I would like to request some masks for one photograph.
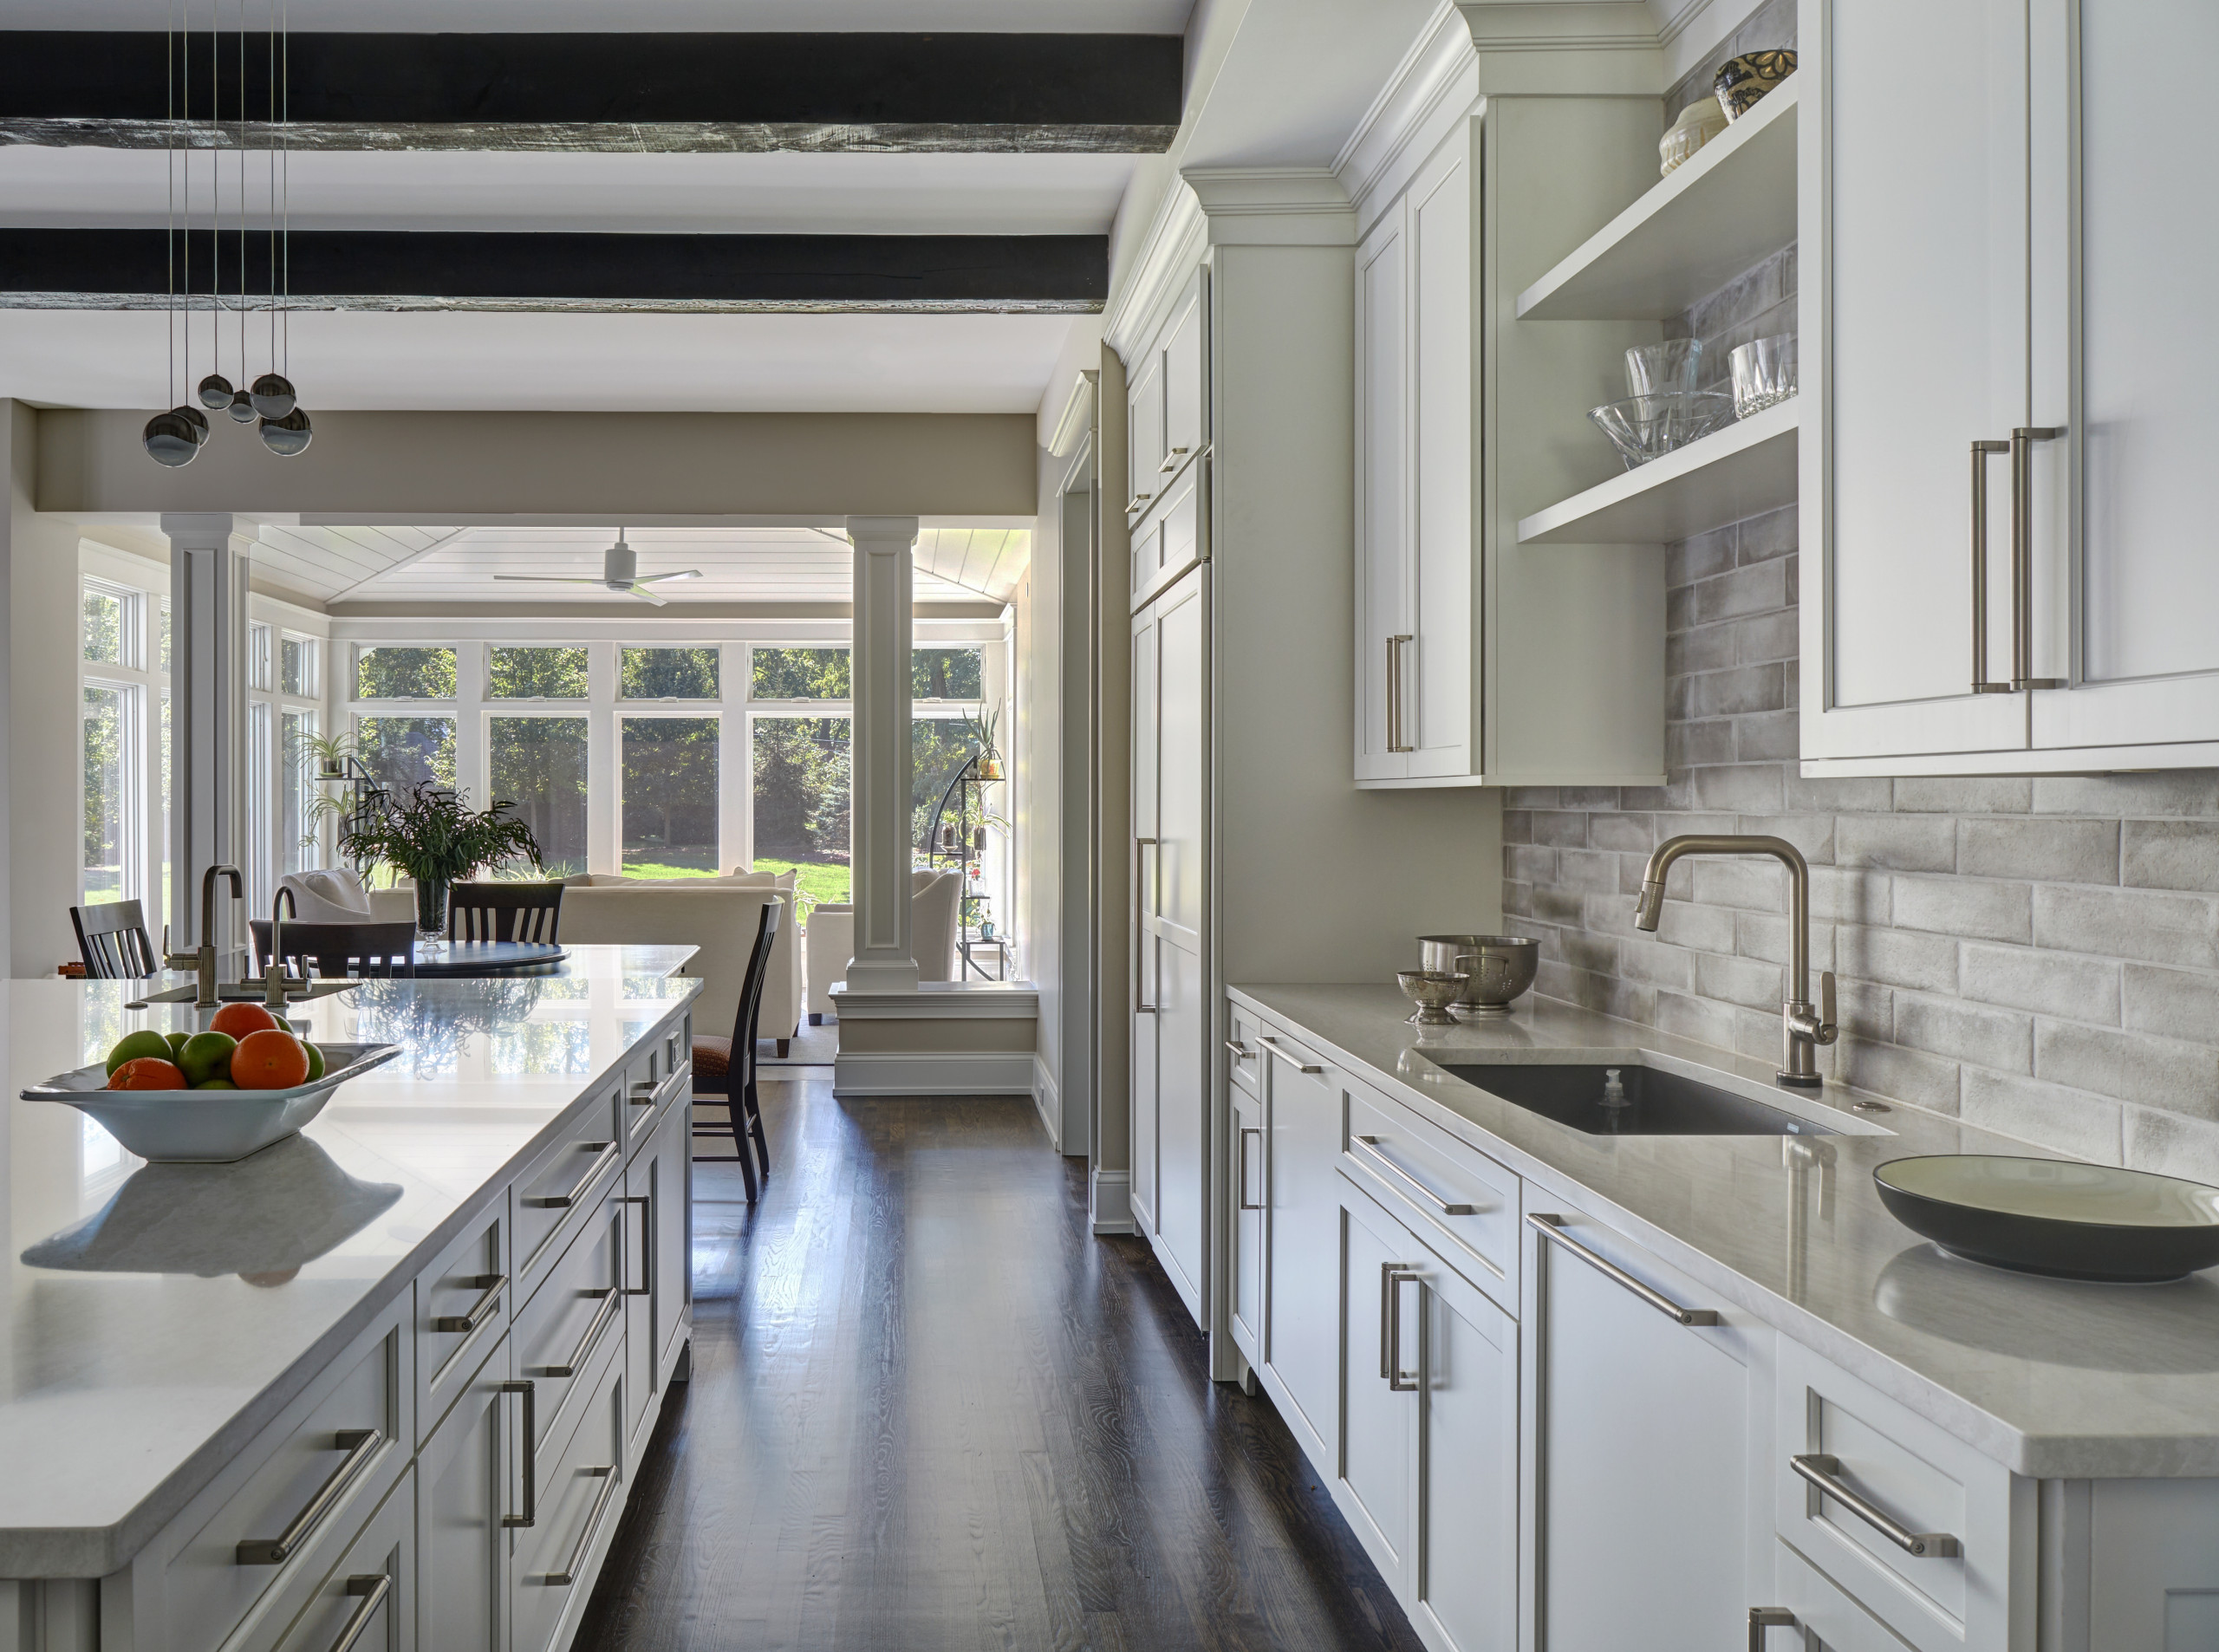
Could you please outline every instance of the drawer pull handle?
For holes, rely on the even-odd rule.
[[[509,1281],[506,1274],[477,1275],[472,1283],[483,1293],[465,1315],[458,1316],[437,1316],[431,1321],[431,1329],[436,1332],[467,1334],[477,1330],[491,1317]]]
[[[1449,1203],[1380,1151],[1376,1135],[1359,1135],[1351,1136],[1351,1145],[1363,1149],[1358,1156],[1359,1162],[1383,1172],[1442,1215],[1467,1216],[1481,1213],[1481,1207],[1469,1203]]]
[[[674,1094],[682,1081],[690,1080],[690,1064],[676,1067],[661,1081],[646,1080],[634,1082],[628,1098],[630,1105],[636,1107],[659,1107]]]
[[[1257,1052],[1236,1040],[1224,1040],[1224,1047],[1237,1062],[1253,1059]]]
[[[1389,1262],[1382,1264],[1382,1336],[1381,1375],[1392,1392],[1416,1391],[1422,1374],[1403,1373],[1399,1363],[1402,1338],[1400,1301],[1402,1284],[1422,1281],[1422,1272],[1408,1265]]]
[[[1281,1047],[1277,1038],[1269,1035],[1262,1035],[1260,1042],[1271,1047],[1272,1050],[1293,1065],[1299,1073],[1313,1075],[1323,1074],[1326,1070],[1324,1065],[1308,1063]]]
[[[621,1295],[627,1297],[646,1297],[652,1294],[654,1259],[652,1239],[654,1218],[651,1195],[628,1195],[620,1197],[613,1202],[621,1205],[636,1205],[641,1208],[641,1285],[634,1289],[623,1280],[628,1270],[623,1264],[623,1235],[620,1226],[620,1257],[619,1277]]]
[[[1564,1218],[1556,1214],[1532,1213],[1526,1219],[1537,1232],[1558,1244],[1676,1323],[1687,1326],[1711,1326],[1720,1324],[1718,1316],[1714,1311],[1684,1308],[1573,1239],[1564,1229]]]
[[[1767,1631],[1772,1627],[1795,1627],[1796,1620],[1793,1612],[1786,1609],[1774,1607],[1751,1607],[1748,1615],[1747,1645],[1748,1652],[1764,1652]]]
[[[602,1304],[578,1343],[564,1363],[533,1368],[533,1376],[550,1378],[574,1378],[586,1363],[593,1349],[621,1306],[621,1297],[614,1286],[582,1292],[581,1296],[599,1299]]]
[[[504,1380],[497,1384],[498,1392],[519,1394],[522,1397],[521,1415],[523,1447],[522,1478],[524,1493],[524,1512],[519,1515],[502,1514],[501,1524],[505,1528],[531,1527],[536,1525],[537,1509],[536,1428],[536,1383],[530,1379]]]
[[[387,1573],[351,1577],[346,1580],[344,1593],[360,1599],[332,1644],[329,1652],[352,1652],[366,1634],[374,1616],[387,1600],[392,1588],[392,1577]]]
[[[1788,1460],[1794,1472],[1824,1496],[1836,1500],[1905,1552],[1916,1558],[1955,1558],[1962,1552],[1957,1538],[1947,1533],[1920,1533],[1908,1530],[1849,1487],[1838,1478],[1841,1469],[1838,1457],[1827,1454],[1793,1454]]]
[[[1259,1211],[1266,1208],[1259,1194],[1253,1202],[1249,1195],[1249,1161],[1248,1147],[1251,1137],[1260,1141],[1264,1134],[1261,1128],[1242,1126],[1239,1131],[1239,1156],[1238,1173],[1240,1180],[1239,1208],[1243,1211]]]
[[[1138,492],[1127,504],[1125,511],[1129,515],[1139,510],[1150,499],[1155,496],[1150,492]]]
[[[292,1557],[333,1512],[387,1442],[381,1429],[339,1430],[330,1448],[346,1453],[339,1465],[276,1539],[243,1539],[236,1548],[236,1564],[242,1565],[279,1565]]]
[[[1159,1006],[1145,1002],[1146,947],[1149,938],[1145,927],[1146,906],[1143,888],[1143,852],[1149,847],[1160,847],[1155,837],[1136,836],[1134,840],[1133,875],[1135,953],[1132,1010],[1134,1014],[1156,1014]]]
[[[1189,450],[1187,446],[1174,446],[1168,450],[1169,455],[1159,468],[1159,474],[1177,470],[1181,460]]]
[[[605,1164],[617,1154],[617,1144],[614,1141],[580,1143],[580,1148],[595,1152],[595,1156],[582,1177],[566,1193],[560,1194],[527,1196],[520,1201],[528,1208],[569,1209],[577,1204],[586,1191],[598,1177]]]
[[[563,1570],[544,1575],[543,1581],[551,1586],[569,1586],[576,1583],[620,1483],[614,1465],[605,1466],[589,1467],[579,1471],[584,1477],[600,1477],[603,1482],[577,1544]]]

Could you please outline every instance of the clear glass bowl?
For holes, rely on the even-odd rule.
[[[1676,392],[1667,394],[1633,396],[1592,409],[1588,416],[1612,442],[1629,471],[1732,424],[1736,418],[1733,397],[1722,392]]]
[[[1760,339],[1739,346],[1728,354],[1735,416],[1745,419],[1796,394],[1798,385],[1798,340],[1793,334]]]
[[[1699,338],[1665,340],[1658,343],[1629,348],[1625,354],[1628,393],[1632,396],[1646,396],[1695,391],[1702,348]]]

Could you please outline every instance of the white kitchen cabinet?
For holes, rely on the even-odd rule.
[[[1584,409],[1624,394],[1623,350],[1656,336],[1653,322],[1518,322],[1516,295],[1651,185],[1659,111],[1654,98],[1484,98],[1452,128],[1365,225],[1355,260],[1356,780],[1362,786],[1658,783],[1663,770],[1663,570],[1652,546],[1519,546],[1518,519],[1611,477],[1619,464]]]
[[[682,1105],[667,1109],[644,1148],[634,1154],[627,1167],[621,1274],[626,1311],[627,1466],[634,1467],[650,1436],[690,1321],[691,1284],[687,1219],[692,1159],[688,1110]]]
[[[1206,522],[1201,488],[1201,459],[1207,442],[1207,268],[1197,267],[1147,345],[1128,364],[1127,408],[1128,501],[1125,511],[1132,544],[1131,595],[1136,606],[1152,597],[1204,556]]]
[[[1229,1087],[1233,1112],[1233,1137],[1227,1156],[1233,1170],[1231,1249],[1227,1272],[1230,1283],[1228,1319],[1234,1343],[1252,1367],[1262,1363],[1264,1316],[1264,1224],[1268,1189],[1268,1148],[1264,1104],[1259,1095],[1246,1083],[1237,1082]],[[1233,1057],[1253,1063],[1258,1057]]]
[[[1802,12],[1801,306],[1806,439],[1801,449],[1802,754],[1815,773],[2021,772],[2219,763],[2219,642],[2201,619],[2219,599],[2219,565],[2199,481],[2219,428],[2206,388],[2219,367],[2219,331],[2198,275],[2219,251],[2212,215],[2180,209],[2205,126],[2195,65],[2219,51],[2219,11],[2190,0],[2136,7],[2116,0],[2036,0],[2034,4],[1806,0]],[[1959,68],[1938,104],[1903,83],[1898,65],[1904,40]]]
[[[1345,1333],[1340,1338],[1338,1380],[1342,1396],[1342,1428],[1334,1488],[1337,1501],[1380,1573],[1399,1597],[1407,1592],[1415,1468],[1415,1417],[1408,1396],[1418,1382],[1411,1373],[1421,1339],[1418,1311],[1404,1311],[1412,1293],[1406,1286],[1422,1274],[1422,1247],[1376,1204],[1343,1180],[1338,1185],[1339,1246],[1337,1311]]]
[[[1772,1603],[1772,1530],[1767,1471],[1772,1407],[1771,1331],[1702,1291],[1623,1236],[1527,1187],[1520,1409],[1524,1490],[1526,1643],[1553,1652],[1608,1652],[1635,1645],[1657,1652],[1715,1652],[1747,1634],[1749,1608]],[[1545,1237],[1538,1217],[1557,1219]]]
[[[522,1387],[510,1379],[510,1342],[504,1336],[492,1350],[420,1450],[416,1469],[417,1642],[439,1652],[508,1652],[508,1585],[509,1520],[524,1513],[524,1493],[516,1469],[524,1423]]]
[[[1266,1386],[1321,1474],[1331,1475],[1337,1460],[1341,1322],[1336,1283],[1340,1276],[1339,1189],[1333,1166],[1339,1152],[1344,1115],[1337,1077],[1319,1057],[1284,1033],[1263,1032],[1267,1122],[1265,1216],[1266,1313],[1262,1372]]]
[[[1207,673],[1204,575],[1194,569],[1135,619],[1133,679],[1135,931],[1132,1076],[1134,1213],[1198,1324],[1208,1325],[1208,1224],[1218,1206],[1210,1198],[1208,1012],[1202,940],[1207,920]]]

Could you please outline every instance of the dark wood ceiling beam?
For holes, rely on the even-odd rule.
[[[291,306],[301,309],[662,311],[1090,312],[1102,309],[1108,289],[1108,238],[1098,236],[874,236],[294,231],[286,260]],[[184,239],[155,229],[0,229],[0,308],[153,309],[170,303],[173,277],[182,288]],[[204,305],[212,295],[231,307],[240,303],[242,256],[245,305],[266,306],[272,237],[264,231],[201,231],[191,233],[191,290]]]
[[[289,45],[287,141],[300,148],[693,151],[1163,152],[1177,131],[1183,94],[1183,42],[1175,36],[793,34],[294,34]],[[270,38],[239,35],[192,36],[192,133],[174,126],[183,81],[173,36],[130,32],[0,31],[0,141],[87,146],[261,146],[270,140]]]

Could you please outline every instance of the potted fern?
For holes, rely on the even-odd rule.
[[[420,782],[406,793],[381,789],[371,790],[359,816],[340,838],[340,850],[362,864],[382,862],[409,875],[415,881],[418,931],[431,937],[445,933],[449,887],[481,869],[521,858],[543,872],[543,863],[535,836],[509,800],[498,800],[484,811],[471,810],[460,793],[429,782]]]

